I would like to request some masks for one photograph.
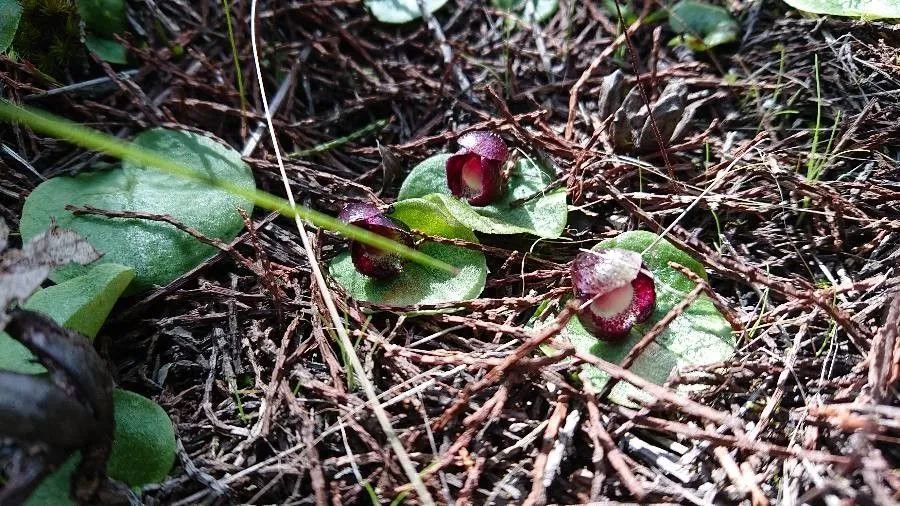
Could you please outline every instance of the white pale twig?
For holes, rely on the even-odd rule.
[[[419,500],[425,505],[434,505],[434,500],[425,486],[414,465],[396,434],[385,411],[377,400],[377,394],[373,385],[367,375],[344,326],[315,256],[309,235],[299,215],[295,213],[294,217],[296,226],[309,260],[310,268],[332,323],[353,370],[357,376],[367,398],[370,402],[376,418],[398,459],[411,484],[419,496]],[[255,20],[257,0],[252,0],[250,24],[252,50],[261,99],[267,124],[280,173],[288,200],[293,209],[296,205],[287,176],[270,113],[263,80],[256,41],[256,25]]]

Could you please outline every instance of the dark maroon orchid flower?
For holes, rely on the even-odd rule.
[[[461,149],[447,160],[446,166],[447,183],[452,195],[467,200],[472,206],[485,206],[497,200],[503,192],[504,182],[501,168],[508,158],[508,148],[500,136],[494,133],[485,131],[474,131],[462,135],[458,140]]]
[[[654,279],[648,275],[640,254],[629,250],[610,248],[610,249],[586,251],[578,254],[573,262],[571,274],[575,295],[581,307],[578,313],[578,318],[585,328],[600,339],[608,341],[617,341],[627,336],[633,326],[646,320],[650,317],[655,307],[656,299]]]
[[[346,223],[351,224],[401,243],[409,247],[414,247],[414,240],[409,228],[402,222],[384,214],[374,205],[363,203],[348,203],[337,218]],[[352,262],[358,272],[376,279],[388,279],[400,274],[404,260],[398,255],[353,240],[350,250]]]

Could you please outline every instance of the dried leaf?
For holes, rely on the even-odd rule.
[[[53,267],[72,262],[84,265],[98,259],[100,255],[87,240],[71,230],[63,229],[51,224],[50,229],[34,238],[24,245],[21,251],[22,256],[31,260],[31,262],[44,264]]]
[[[40,234],[24,245],[21,250],[11,250],[0,256],[0,330],[5,326],[6,318],[5,309],[12,301],[23,301],[35,291],[48,276],[52,268],[69,263],[87,264],[99,258],[99,253],[84,239],[72,231],[61,229],[52,224],[50,229]],[[5,234],[1,233],[5,245]]]
[[[382,159],[382,165],[383,174],[381,191],[384,192],[390,188],[402,172],[403,166],[400,160],[390,147],[378,143],[377,146]]]
[[[619,109],[625,97],[626,90],[627,90],[623,72],[618,69],[612,73],[603,78],[601,85],[601,90],[599,96],[599,116],[601,120],[605,120]]]

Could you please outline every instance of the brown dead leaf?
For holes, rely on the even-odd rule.
[[[6,310],[10,303],[17,301],[23,301],[35,291],[48,276],[52,268],[69,263],[87,264],[99,258],[100,254],[83,238],[74,232],[60,228],[53,224],[50,229],[25,244],[21,250],[15,249],[7,251],[0,256],[0,330],[4,327],[7,319]],[[0,228],[0,248],[5,247],[8,229],[4,222]]]

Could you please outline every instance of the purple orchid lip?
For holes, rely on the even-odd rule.
[[[339,220],[359,227],[401,243],[409,247],[414,247],[414,241],[409,227],[401,221],[386,215],[373,205],[365,203],[348,203],[338,215]],[[350,248],[351,258],[354,266],[359,273],[380,280],[389,279],[396,276],[402,271],[403,259],[399,255],[352,240]]]
[[[446,165],[447,185],[454,196],[467,200],[472,206],[485,206],[495,201],[503,194],[504,182],[501,170],[509,155],[507,146],[499,135],[485,131],[474,131],[462,135],[458,140],[461,149],[447,160]]]
[[[595,251],[586,251],[578,254],[572,264],[571,274],[575,295],[581,307],[578,313],[579,320],[585,328],[599,339],[607,341],[617,341],[627,336],[634,325],[647,320],[655,308],[656,298],[654,281],[643,264],[640,254],[629,250],[611,248]]]

